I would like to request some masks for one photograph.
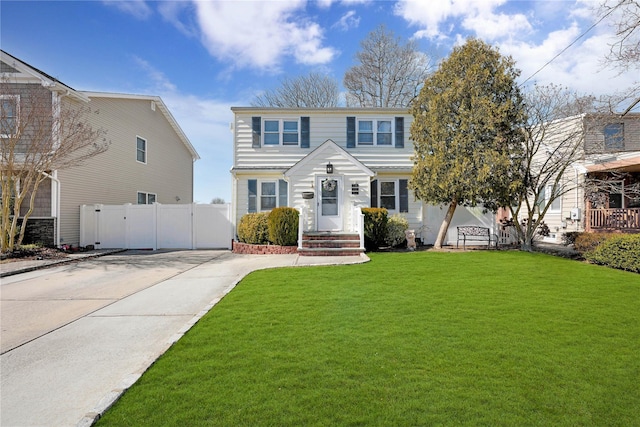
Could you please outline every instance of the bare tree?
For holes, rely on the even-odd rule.
[[[608,18],[615,30],[616,39],[611,46],[610,53],[605,57],[608,62],[624,71],[630,68],[640,68],[640,2],[637,0],[604,0],[599,6],[597,12],[601,19]]]
[[[252,103],[253,106],[262,107],[303,108],[319,108],[334,107],[338,106],[339,100],[339,88],[336,80],[326,75],[312,72],[305,76],[300,76],[293,78],[286,78],[281,81],[281,85],[275,89],[267,91],[257,96]]]
[[[515,221],[514,226],[522,249],[530,251],[533,247],[534,241],[540,228],[544,223],[544,217],[555,201],[578,186],[576,174],[569,173],[583,157],[584,128],[582,114],[592,110],[594,99],[590,97],[583,97],[561,86],[537,86],[525,95],[525,107],[529,121],[524,128],[525,135],[522,174],[523,178],[521,191],[515,204],[509,208]]]
[[[85,160],[106,151],[109,145],[103,130],[93,128],[90,122],[90,115],[94,113],[87,105],[79,101],[74,101],[67,97],[61,97],[38,84],[19,84],[3,79],[0,83],[0,94],[2,94],[2,108],[0,112],[0,130],[2,149],[2,155],[0,167],[2,196],[1,213],[1,252],[11,251],[22,243],[28,219],[33,212],[37,192],[40,184],[51,176],[52,171],[63,169],[79,165]],[[28,199],[28,206],[23,205]],[[22,224],[18,224],[22,216]]]
[[[225,202],[224,198],[219,197],[215,197],[211,200],[211,204],[225,204]]]
[[[368,107],[409,107],[411,101],[417,96],[424,81],[428,75],[432,65],[429,57],[423,53],[418,51],[416,43],[412,41],[402,45],[400,38],[395,38],[393,31],[387,31],[384,25],[380,25],[377,29],[370,33],[366,39],[361,42],[361,50],[356,55],[357,64],[346,71],[343,83],[348,92],[347,97],[347,106]]]

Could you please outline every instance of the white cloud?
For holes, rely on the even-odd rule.
[[[357,16],[355,10],[350,10],[341,17],[336,23],[332,25],[332,28],[336,28],[342,31],[347,31],[352,28],[358,28],[360,21],[360,17]]]
[[[278,70],[283,59],[290,56],[297,62],[303,64],[323,64],[332,60],[337,53],[332,47],[322,47],[323,36],[321,27],[301,14],[306,4],[305,0],[282,0],[261,2],[199,1],[195,3],[198,22],[202,33],[204,45],[212,55],[222,61],[227,61],[233,66],[240,68],[248,67],[274,71]]]
[[[508,15],[503,13],[498,14],[490,13],[484,13],[464,18],[462,25],[465,29],[472,31],[480,38],[487,41],[492,41],[509,37],[520,36],[532,32],[532,27],[528,19],[525,15],[521,14]]]
[[[129,14],[141,20],[145,20],[151,16],[153,12],[151,8],[146,1],[142,0],[122,1],[124,0],[103,0],[103,4],[108,6],[115,7],[121,11],[125,13]]]
[[[450,18],[458,18],[467,19],[490,15],[494,9],[506,2],[506,0],[442,0],[431,2],[426,6],[424,0],[400,0],[396,5],[395,10],[395,14],[400,16],[412,25],[421,28],[414,35],[414,37],[441,38],[449,36],[440,29]],[[470,21],[470,25],[474,22]]]

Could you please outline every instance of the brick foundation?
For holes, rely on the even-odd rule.
[[[256,245],[233,241],[232,244],[232,252],[238,254],[297,254],[297,246],[289,246],[267,245]]]

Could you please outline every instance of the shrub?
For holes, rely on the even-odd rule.
[[[384,208],[361,208],[364,215],[365,246],[367,250],[376,250],[385,245],[385,240],[387,231],[388,211]]]
[[[273,244],[283,246],[293,246],[297,244],[298,234],[298,222],[299,214],[296,209],[288,207],[280,207],[272,210],[268,217],[268,231],[269,239]]]
[[[566,246],[574,244],[577,238],[584,233],[576,231],[571,231],[573,232],[567,232],[562,234],[562,244]]]
[[[251,213],[247,214],[242,217],[238,226],[238,238],[240,242],[251,244],[264,244],[269,243],[268,226],[268,217],[269,213],[265,212],[259,213]]]
[[[593,251],[585,253],[585,258],[594,263],[608,266],[614,268],[640,273],[640,235],[635,234],[633,235],[619,235],[611,236],[605,241],[596,247]]]
[[[576,239],[574,243],[574,249],[580,253],[583,254],[593,251],[600,244],[615,235],[610,233],[581,233]]]
[[[409,227],[408,220],[399,214],[395,214],[388,218],[387,225],[387,230],[385,242],[388,246],[394,247],[398,246],[406,241],[406,236],[405,232]]]

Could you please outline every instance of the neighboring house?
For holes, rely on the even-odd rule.
[[[358,232],[358,210],[363,207],[385,207],[391,215],[403,215],[425,244],[433,244],[445,212],[442,208],[428,205],[415,199],[408,186],[413,166],[414,145],[409,136],[412,117],[406,109],[384,108],[287,108],[233,107],[234,119],[233,127],[234,135],[233,164],[232,217],[236,226],[244,214],[269,210],[281,206],[293,207],[301,211],[303,231],[333,233]],[[468,224],[495,227],[495,215],[482,213],[482,208],[467,209],[460,207],[456,212],[447,237],[447,243],[456,244],[456,225]]]
[[[572,117],[564,120],[565,127],[559,127],[558,133],[579,133],[581,147],[579,159],[568,168],[561,182],[572,190],[553,201],[543,219],[550,229],[550,235],[543,240],[561,243],[563,233],[575,231],[640,233],[640,114],[631,113],[624,116],[590,114]],[[554,139],[559,135],[548,135],[549,147],[554,146]],[[547,188],[543,195],[550,194],[551,188]],[[541,203],[546,204],[550,200],[547,196]],[[597,186],[592,185],[594,178],[599,182]],[[550,155],[541,152],[539,156]]]
[[[110,142],[109,150],[86,161],[82,165],[63,170],[44,171],[54,179],[48,179],[41,184],[36,197],[35,209],[27,224],[30,229],[30,240],[55,245],[79,245],[79,214],[81,205],[102,204],[193,203],[193,163],[200,157],[161,99],[155,96],[86,92],[76,90],[5,52],[0,50],[0,72],[5,82],[10,82],[11,93],[0,93],[0,100],[10,106],[2,111],[15,111],[15,120],[20,120],[20,93],[26,90],[46,91],[50,104],[72,102],[88,105],[96,114],[92,114],[89,120],[93,128],[106,130],[105,138]],[[23,215],[27,208],[25,200],[22,207]],[[58,114],[55,108],[51,108],[51,114]]]

